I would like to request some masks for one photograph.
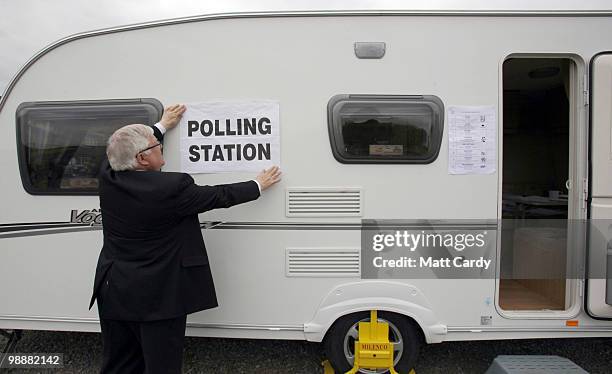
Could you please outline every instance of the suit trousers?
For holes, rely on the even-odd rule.
[[[186,323],[186,315],[177,318],[162,320],[140,322],[105,319],[100,318],[103,344],[103,358],[101,374],[116,373],[177,374],[181,373],[182,365]]]

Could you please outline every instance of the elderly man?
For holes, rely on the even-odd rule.
[[[108,162],[104,162],[99,177],[99,194],[102,213],[104,242],[98,261],[90,307],[97,297],[103,343],[102,373],[181,373],[186,314],[218,306],[208,259],[202,236],[198,213],[219,208],[225,208],[257,199],[260,193],[280,180],[280,172],[277,166],[263,171],[255,180],[232,184],[212,186],[197,186],[190,175],[182,173],[159,172],[164,163],[161,144],[164,133],[178,124],[185,110],[183,104],[167,107],[160,122],[151,127],[139,124],[129,125],[117,130],[109,139],[107,149]]]

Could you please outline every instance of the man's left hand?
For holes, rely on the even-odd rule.
[[[265,168],[256,178],[256,179],[260,187],[261,191],[263,191],[277,183],[281,180],[281,172],[278,166],[274,166],[266,170]]]
[[[166,108],[160,121],[160,123],[167,131],[177,126],[181,119],[183,114],[186,110],[186,106],[181,104],[176,104]]]

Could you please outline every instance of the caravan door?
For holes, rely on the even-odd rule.
[[[612,318],[612,52],[598,54],[592,59],[590,68],[591,82],[591,108],[590,179],[589,212],[590,223],[589,240],[587,258],[587,284],[586,305],[588,313],[594,318]]]

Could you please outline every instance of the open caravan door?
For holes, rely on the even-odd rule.
[[[586,307],[588,314],[595,318],[612,318],[612,52],[598,54],[592,58],[590,69],[591,80],[590,175],[589,215],[590,221],[587,262],[587,281]]]

